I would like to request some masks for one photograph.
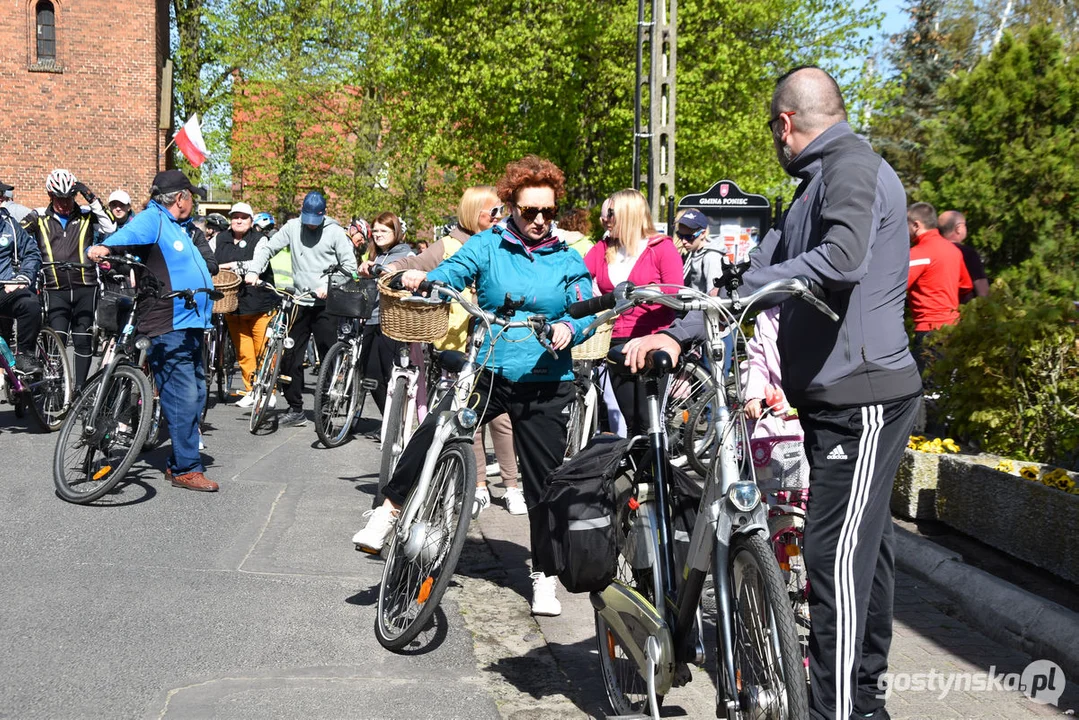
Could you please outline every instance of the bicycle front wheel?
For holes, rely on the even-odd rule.
[[[316,433],[323,444],[329,448],[338,447],[348,439],[354,417],[359,406],[361,380],[358,365],[353,360],[359,356],[359,352],[353,353],[351,342],[337,342],[327,353],[322,362],[315,391],[314,404]]]
[[[152,392],[146,377],[136,368],[120,364],[114,371],[103,390],[104,396],[100,411],[93,423],[93,432],[87,428],[94,403],[105,379],[105,374],[98,374],[88,382],[62,424],[54,453],[53,472],[56,490],[62,499],[81,504],[92,502],[111,491],[132,466],[143,446],[150,422]]]
[[[376,640],[388,650],[400,650],[410,643],[426,626],[433,616],[453,574],[466,538],[475,491],[475,460],[471,447],[458,441],[444,447],[436,462],[426,496],[410,528],[396,528],[385,552],[385,565],[379,592],[375,626]]]
[[[762,533],[736,535],[732,541],[728,571],[731,582],[731,613],[736,687],[730,688],[725,669],[720,670],[721,682],[729,698],[734,699],[746,718],[797,720],[808,716],[808,697],[806,675],[790,602],[774,553]]]
[[[783,514],[770,517],[768,523],[770,540],[775,553],[791,604],[804,666],[808,669],[808,651],[810,626],[808,577],[803,554],[804,542],[803,538],[805,521],[803,516],[791,514]]]
[[[274,338],[269,341],[253,382],[251,391],[254,396],[249,423],[249,430],[252,434],[257,432],[264,419],[272,397],[274,393],[283,351],[283,343],[282,338]]]
[[[408,379],[400,375],[395,381],[389,406],[384,420],[386,428],[381,451],[381,461],[379,477],[379,488],[385,487],[391,476],[404,449],[405,424],[412,420],[406,416],[408,393]]]
[[[43,366],[44,370],[40,383],[36,383],[31,392],[33,412],[42,428],[49,432],[59,430],[74,394],[74,380],[71,361],[67,354],[65,345],[60,335],[50,328],[45,328],[40,331],[37,342],[37,355]]]

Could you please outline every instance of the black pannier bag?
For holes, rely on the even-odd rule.
[[[684,578],[682,572],[688,557],[690,542],[703,495],[703,488],[686,470],[673,466],[668,503],[670,513],[674,553],[677,564],[676,573],[679,588]]]
[[[326,302],[326,313],[332,315],[352,318],[369,319],[378,303],[379,297],[376,280],[368,278],[350,279],[338,285],[332,285],[328,288]]]
[[[568,592],[577,593],[599,591],[606,587],[615,576],[618,550],[617,535],[618,507],[628,500],[628,493],[615,491],[615,479],[623,469],[628,441],[615,435],[600,435],[593,438],[584,449],[548,475],[540,501],[534,509],[546,531],[535,551],[538,569],[548,576],[557,575]]]

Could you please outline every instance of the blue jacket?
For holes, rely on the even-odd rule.
[[[140,257],[162,284],[161,294],[183,289],[213,288],[213,282],[205,261],[186,230],[163,206],[151,201],[146,208],[123,227],[104,240],[103,244],[111,248],[124,247]],[[139,331],[153,337],[175,330],[209,328],[213,302],[205,292],[195,295],[196,310],[187,310],[183,299],[177,298],[170,301],[147,299],[139,325]]]
[[[28,285],[35,286],[42,261],[39,247],[36,242],[14,219],[5,208],[0,208],[0,280],[14,280],[21,277],[27,280]]]
[[[566,313],[568,304],[592,297],[592,278],[580,254],[571,250],[560,239],[530,250],[506,227],[498,225],[471,238],[456,252],[428,274],[428,280],[443,282],[459,290],[474,284],[479,306],[492,313],[504,305],[507,292],[516,300],[525,297],[525,304],[515,312],[514,320],[522,320],[528,315],[544,314],[550,323],[567,322],[574,330],[573,345],[582,342],[587,338],[583,331],[594,318],[571,319]],[[485,367],[513,382],[555,382],[573,379],[572,357],[568,348],[558,352],[559,359],[555,361],[525,327],[504,331]],[[491,340],[489,333],[480,351],[479,360],[487,359]]]

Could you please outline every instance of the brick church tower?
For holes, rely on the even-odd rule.
[[[159,128],[162,103],[162,72],[169,53],[169,23],[168,0],[7,0],[0,12],[0,180],[15,186],[15,201],[36,208],[48,203],[43,181],[53,168],[67,168],[104,200],[115,189],[126,189],[139,207],[147,200],[152,177],[165,162],[162,154],[168,131]],[[172,99],[166,99],[164,124],[169,125]],[[171,93],[171,82],[165,81],[165,93]]]

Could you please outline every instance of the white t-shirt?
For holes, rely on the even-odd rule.
[[[624,248],[618,246],[614,260],[608,266],[608,272],[611,283],[615,285],[626,282],[640,255],[639,251],[636,255],[627,255]],[[645,243],[638,244],[643,247]]]

